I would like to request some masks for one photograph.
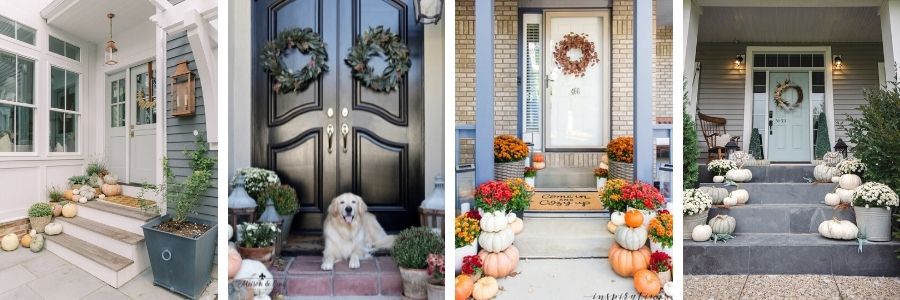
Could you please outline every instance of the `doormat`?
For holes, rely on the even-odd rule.
[[[601,210],[602,207],[598,192],[535,192],[532,197],[529,210],[548,211],[592,211]]]
[[[110,203],[121,205],[131,208],[141,209],[141,202],[144,202],[144,205],[148,207],[148,208],[156,206],[156,202],[148,200],[143,200],[128,196],[122,195],[107,197],[103,200]]]

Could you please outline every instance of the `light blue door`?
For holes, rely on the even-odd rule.
[[[768,157],[771,162],[809,162],[811,158],[811,138],[809,104],[810,93],[809,72],[769,72],[769,122]],[[789,86],[781,89],[780,97],[781,101],[777,101],[779,86]]]

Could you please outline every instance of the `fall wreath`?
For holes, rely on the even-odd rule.
[[[595,44],[587,39],[588,35],[584,33],[577,34],[570,32],[563,37],[563,39],[556,44],[553,54],[557,65],[562,69],[564,75],[573,75],[577,77],[583,77],[587,68],[595,65],[599,62],[598,55],[595,48]],[[577,49],[581,51],[582,55],[580,59],[576,60],[571,60],[569,56],[569,51],[573,49]]]
[[[396,90],[400,82],[408,72],[411,64],[408,49],[399,35],[382,26],[371,28],[360,36],[345,60],[346,64],[351,67],[353,77],[358,80],[365,86],[375,91],[382,92],[390,92]],[[381,74],[374,74],[374,70],[368,63],[370,58],[384,54],[387,65]]]
[[[795,108],[800,106],[804,98],[802,88],[798,85],[792,82],[788,79],[785,80],[777,84],[774,93],[774,99],[778,107],[782,109],[790,111]],[[784,99],[783,94],[786,91],[791,89],[795,90],[797,94],[797,99],[794,103],[790,104]]]
[[[275,40],[267,42],[262,51],[261,57],[263,69],[273,77],[275,82],[271,88],[277,93],[286,94],[292,92],[299,92],[304,90],[317,78],[323,73],[328,71],[326,45],[320,36],[310,28],[299,28],[295,27],[280,32]],[[291,71],[282,63],[281,56],[291,48],[297,49],[301,54],[309,55],[309,62],[298,71]]]

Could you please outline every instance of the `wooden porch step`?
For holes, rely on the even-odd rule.
[[[66,234],[53,235],[55,236],[46,235],[46,239],[53,242],[74,252],[111,270],[118,272],[133,264],[133,261],[112,252]]]
[[[136,245],[144,240],[143,236],[124,230],[101,223],[77,216],[73,218],[56,218],[56,220],[74,225],[97,233],[131,245]]]
[[[146,222],[160,215],[153,213],[144,212],[139,209],[130,208],[120,205],[109,203],[102,201],[91,201],[78,205],[87,207],[122,216]]]

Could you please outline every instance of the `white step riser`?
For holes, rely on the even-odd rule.
[[[84,206],[78,206],[78,210],[77,215],[80,217],[131,232],[143,236],[143,231],[141,227],[146,222],[139,220],[99,210]]]
[[[144,260],[137,260],[132,264],[117,272],[95,262],[51,240],[46,240],[46,249],[67,261],[96,277],[115,288],[119,288],[139,274],[149,266],[145,249],[143,252]]]
[[[122,194],[128,196],[138,198],[141,188],[133,186],[122,185]],[[154,193],[149,191],[146,191],[143,196],[143,199],[150,200],[158,202],[160,197]]]
[[[118,240],[64,221],[59,221],[57,222],[63,225],[63,232],[74,237],[82,240],[132,260],[136,260],[139,248],[145,248],[144,242],[140,242],[134,245],[129,244]]]

